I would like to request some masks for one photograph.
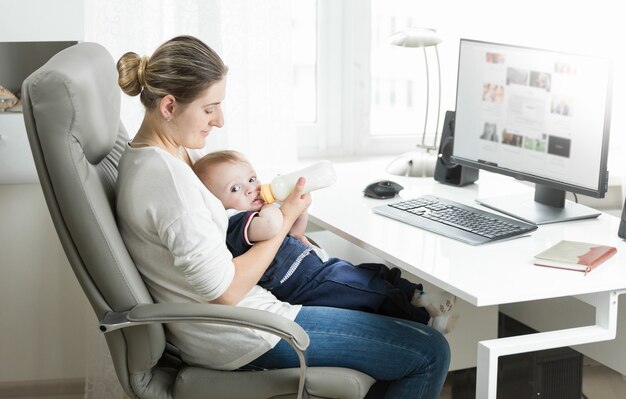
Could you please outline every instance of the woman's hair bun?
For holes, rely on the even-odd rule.
[[[132,52],[126,52],[119,60],[117,64],[118,75],[118,83],[124,93],[130,96],[135,96],[140,94],[142,90],[146,85],[146,68],[150,57],[140,56],[136,53]]]

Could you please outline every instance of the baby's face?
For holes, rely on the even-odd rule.
[[[212,168],[211,177],[210,190],[223,204],[226,209],[232,209],[254,211],[258,211],[265,204],[260,195],[260,182],[257,180],[256,173],[250,164],[243,162],[225,162]]]

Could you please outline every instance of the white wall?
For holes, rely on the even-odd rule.
[[[0,163],[2,171],[11,171],[19,167],[24,169],[12,176],[0,173],[0,183],[0,268],[2,272],[0,279],[0,386],[7,382],[83,379],[85,372],[85,338],[88,319],[92,324],[90,328],[96,328],[95,319],[66,259],[53,227],[40,186],[37,182],[20,114],[0,115]],[[6,82],[0,82],[10,86],[12,90],[18,90],[22,79],[44,62],[50,52],[58,51],[59,42],[75,42],[83,39],[83,0],[67,0],[63,2],[63,11],[59,13],[57,3],[46,0],[26,0],[1,3],[0,13],[3,17],[3,28],[0,34],[0,43],[6,42],[0,55],[0,69],[4,68]],[[23,53],[37,48],[31,58]],[[37,42],[28,44],[20,51],[21,42]]]
[[[0,220],[2,224],[0,231],[0,266],[2,273],[0,280],[0,384],[7,382],[84,378],[86,355],[85,346],[86,328],[98,328],[95,324],[88,326],[86,322],[96,318],[90,315],[91,309],[69,265],[55,231],[39,184],[0,185]]]

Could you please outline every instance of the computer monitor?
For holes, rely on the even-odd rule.
[[[608,59],[525,47],[462,39],[460,43],[455,116],[454,140],[451,161],[457,164],[506,175],[535,184],[535,197],[505,196],[476,200],[481,204],[526,221],[539,224],[595,217],[601,214],[593,209],[565,199],[566,191],[599,198],[603,198],[609,184],[607,167],[612,83],[612,64]]]

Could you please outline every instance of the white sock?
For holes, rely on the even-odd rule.
[[[429,326],[443,334],[447,334],[453,331],[459,318],[458,313],[453,315],[444,315],[435,317],[431,317],[428,323]]]
[[[425,308],[431,317],[436,317],[441,316],[450,311],[453,307],[456,301],[456,296],[444,291],[441,291],[433,293],[420,293],[416,291],[411,301],[412,304],[416,306]]]

